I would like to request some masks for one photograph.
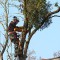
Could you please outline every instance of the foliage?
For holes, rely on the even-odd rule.
[[[29,19],[29,24],[36,28],[39,26],[37,25],[40,25],[42,21],[43,21],[45,16],[46,16],[46,14],[50,12],[50,8],[51,4],[50,3],[46,3],[46,0],[28,0],[26,1],[27,5],[26,3],[26,10],[28,11],[26,11],[28,19]],[[48,21],[47,21],[41,26],[41,30],[42,29],[46,27],[51,23],[51,19],[49,18],[48,17]]]
[[[58,7],[58,2],[57,3],[56,1],[55,6]]]

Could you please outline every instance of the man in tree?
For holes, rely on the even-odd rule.
[[[19,48],[22,49],[21,46],[18,35],[17,35],[16,31],[21,32],[22,32],[23,28],[23,26],[21,27],[15,26],[17,25],[19,21],[15,15],[13,18],[13,21],[11,21],[8,28],[8,32],[11,42],[13,42],[15,46],[15,56],[16,58],[19,53],[17,52],[19,52]]]
[[[14,30],[14,28],[18,27],[15,25],[17,25],[19,21],[15,15],[13,18],[13,21],[11,21],[8,28],[8,32],[11,42],[15,43],[16,40],[20,40],[17,38],[17,34]]]

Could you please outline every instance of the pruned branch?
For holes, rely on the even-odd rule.
[[[4,34],[0,31],[4,36],[6,38],[5,34]]]
[[[5,0],[5,4],[7,4],[8,0]]]
[[[46,20],[47,22],[47,18],[52,15],[56,13],[60,12],[60,6],[58,9],[52,12],[48,13],[47,12],[47,16],[46,14],[44,19],[38,27],[32,31],[32,32],[28,38],[28,42],[27,40],[26,42],[25,48],[24,51],[25,56],[27,54],[27,50],[29,45],[29,43],[32,37],[39,28],[43,25]]]
[[[2,51],[2,56],[4,52],[8,43],[8,29],[7,31],[8,27],[8,18],[7,9],[5,12],[6,16],[5,14],[6,20],[6,41],[4,47]],[[5,5],[5,7],[6,7],[6,6]]]
[[[4,29],[6,32],[6,41],[2,51],[2,56],[6,48],[8,41],[8,34],[7,30],[6,30],[7,29],[8,25],[8,21],[7,12],[7,5],[6,7],[7,3],[8,0],[5,0],[5,2],[4,4],[2,0],[0,1],[1,5],[2,7],[3,5],[4,11],[5,15],[6,14],[5,16],[6,20],[5,18],[6,22],[6,29],[5,29],[4,25],[2,24],[4,23],[1,23],[4,28]]]
[[[33,54],[35,53],[34,49],[33,51],[29,52],[28,57]]]
[[[7,38],[4,46],[4,47],[2,51],[2,56],[6,48],[8,42]]]
[[[8,59],[12,60],[10,55],[8,51],[7,49]]]

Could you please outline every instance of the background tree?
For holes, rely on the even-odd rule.
[[[5,18],[6,25],[4,26],[2,22],[2,25],[4,29],[6,34],[5,37],[6,40],[3,49],[1,53],[2,57],[5,50],[8,42],[8,31],[7,31],[7,28],[8,28],[8,9],[7,9],[7,2],[8,2],[8,0],[4,1],[3,3],[2,0],[0,1],[0,4],[4,10],[4,15],[5,17],[4,18]],[[5,27],[7,27],[5,28]],[[2,59],[3,59],[3,58]]]
[[[4,37],[4,38],[0,40],[0,46],[2,46],[1,50],[0,48],[1,53],[0,51],[0,57],[1,55],[3,60],[3,55],[5,51],[6,51],[9,58],[11,57],[10,54],[10,52],[8,50],[9,47],[11,47],[11,43],[9,42],[8,35],[8,27],[9,21],[12,16],[10,13],[11,13],[9,9],[10,9],[11,6],[19,9],[19,6],[17,5],[15,5],[9,2],[14,2],[12,0],[8,1],[9,0],[0,0],[0,13],[1,11],[0,16],[0,23],[2,30],[1,29],[0,33],[3,33],[0,35]],[[14,14],[15,14],[15,13],[14,12]]]

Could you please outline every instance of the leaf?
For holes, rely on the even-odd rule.
[[[50,4],[46,3],[46,0],[29,0],[25,3],[27,3],[26,6],[26,12],[24,9],[24,15],[26,13],[28,18],[29,18],[30,25],[31,23],[33,27],[37,28],[39,25],[39,23],[40,25],[43,20],[44,20],[44,16],[51,11],[49,10],[51,5],[52,4],[48,3]],[[48,26],[50,22],[49,23],[50,18],[47,18],[48,21],[44,23],[42,27],[40,28],[44,28]],[[24,7],[25,7],[25,6],[24,5]]]
[[[55,6],[58,7],[58,2],[57,3],[56,1]]]

